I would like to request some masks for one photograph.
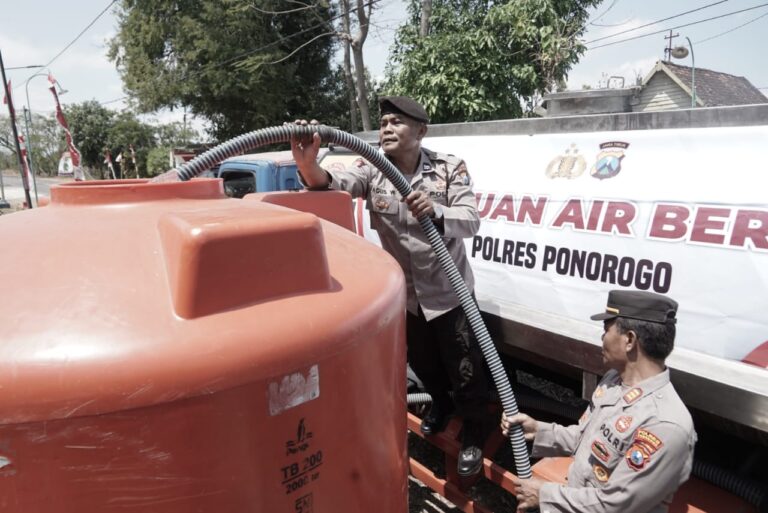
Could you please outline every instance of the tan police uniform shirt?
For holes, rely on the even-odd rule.
[[[407,289],[407,310],[417,315],[419,303],[427,320],[431,320],[458,306],[459,302],[426,237],[417,220],[409,211],[407,205],[395,188],[381,171],[361,159],[347,170],[331,172],[331,188],[348,191],[354,198],[366,198],[366,208],[370,211],[371,227],[377,231],[384,249],[397,260],[404,272]],[[404,175],[413,189],[425,192],[434,204],[437,216],[442,218],[442,228],[436,223],[451,256],[470,291],[474,288],[474,278],[467,258],[463,239],[473,236],[479,229],[480,222],[471,180],[463,160],[451,155],[433,152],[422,148],[420,161],[414,175]]]
[[[622,386],[619,374],[614,369],[608,372],[594,392],[589,407],[577,425],[566,427],[548,423],[540,423],[534,441],[533,455],[537,457],[573,455],[574,461],[569,470],[566,486],[548,482],[540,488],[540,509],[542,513],[567,512],[606,512],[665,513],[676,489],[687,480],[691,471],[696,436],[690,414],[670,383],[669,369],[632,387]]]

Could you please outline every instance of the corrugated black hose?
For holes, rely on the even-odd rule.
[[[292,136],[309,137],[318,132],[322,141],[342,146],[360,155],[384,173],[403,198],[412,192],[410,185],[393,165],[371,145],[348,133],[321,125],[285,125],[258,130],[241,135],[210,150],[179,167],[176,171],[180,180],[185,181],[195,177],[225,159],[264,145],[289,142]],[[518,413],[518,406],[503,366],[476,304],[447,250],[439,232],[428,215],[420,215],[418,221],[433,249],[438,260],[458,298],[491,372],[503,409],[508,417]],[[532,478],[530,461],[522,429],[518,424],[509,432],[517,475],[522,478]]]

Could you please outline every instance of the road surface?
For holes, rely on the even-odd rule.
[[[21,178],[19,174],[11,171],[2,171],[2,178],[3,190],[0,190],[0,198],[4,197],[9,204],[13,205],[19,205],[25,200],[25,196]],[[36,183],[38,196],[45,196],[50,197],[50,187],[57,184],[71,182],[73,178],[43,177],[36,177],[35,181]],[[33,204],[36,204],[35,199],[35,191],[32,183],[30,185],[30,194],[33,200]]]

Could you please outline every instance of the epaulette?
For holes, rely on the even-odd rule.
[[[457,166],[462,160],[462,159],[453,155],[439,152],[435,152],[425,148],[422,148],[425,153],[426,153],[430,160],[435,161],[441,161],[445,162],[450,165]]]

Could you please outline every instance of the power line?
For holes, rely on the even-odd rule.
[[[616,23],[608,24],[593,22],[589,23],[589,25],[599,27],[617,27],[628,24],[636,18],[632,17],[631,17],[624,21]]]
[[[768,16],[768,12],[767,12],[747,22],[732,28],[728,30],[707,38],[703,39],[704,40],[695,41],[696,44],[700,44],[717,38],[721,36],[725,35],[736,30],[752,23],[766,16]]]
[[[691,10],[675,15],[655,21],[636,27],[632,28],[586,42],[583,44],[589,44],[610,38],[644,28],[653,25],[679,17],[695,12],[729,1],[730,0],[719,0],[719,1]]]
[[[269,48],[310,31],[321,27],[342,17],[343,13],[321,22],[267,44],[263,46],[243,53],[221,62],[215,63],[211,63],[196,71],[184,77],[184,79],[201,74],[211,67],[218,67],[227,65],[253,54]],[[129,95],[103,102],[98,102],[102,105],[106,105],[130,98]],[[384,0],[370,0],[366,3],[362,5],[363,8],[377,4]],[[101,16],[117,0],[113,0],[107,8],[98,15]],[[306,45],[306,42],[297,49],[292,52],[289,57]],[[359,7],[354,7],[349,10],[350,13],[357,11]],[[96,21],[94,20],[91,25]]]
[[[330,18],[315,25],[313,25],[295,33],[279,39],[263,46],[243,53],[222,62],[209,64],[199,71],[188,76],[193,76],[200,73],[213,66],[222,66],[230,64],[240,59],[269,48],[290,39],[326,25],[330,22],[334,21],[342,17],[343,13]],[[366,3],[362,5],[363,8],[377,4],[383,0],[370,0]],[[355,7],[349,10],[350,13],[357,11],[359,7]]]
[[[594,21],[596,22],[597,21],[604,16],[617,4],[619,0],[613,0],[609,7],[603,11],[600,15],[596,17]],[[596,23],[592,22],[591,21],[590,25],[594,25]]]
[[[128,96],[125,96],[111,100],[102,102],[98,102],[102,105],[105,105],[117,102],[123,100],[130,98]]]
[[[67,46],[66,46],[47,63],[42,68],[46,68],[62,55],[66,51],[89,29],[95,24],[98,19],[106,13],[117,0],[113,0],[81,31]],[[31,76],[27,78],[27,80],[32,77]]]
[[[655,35],[682,28],[730,16],[763,7],[768,6],[768,3],[764,3],[759,5],[713,17],[673,27],[663,29],[659,31],[624,39],[588,48],[588,50],[592,50],[604,47],[622,43]]]

